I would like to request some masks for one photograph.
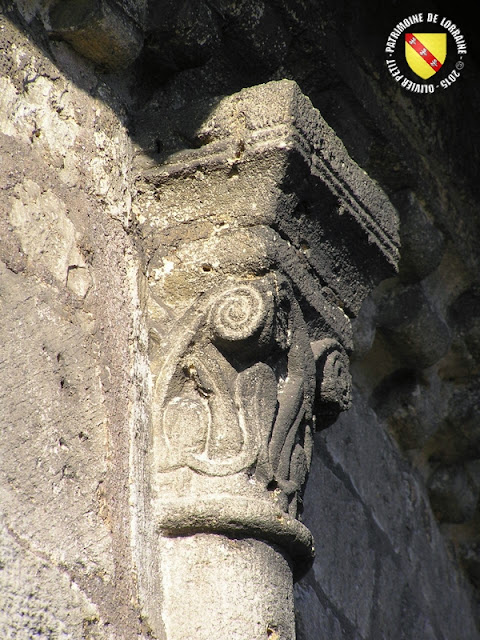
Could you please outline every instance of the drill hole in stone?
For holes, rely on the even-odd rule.
[[[237,166],[233,164],[228,173],[228,178],[234,178],[238,176],[239,175],[239,171]]]
[[[206,263],[202,265],[202,270],[205,272],[211,272],[213,268],[211,265]]]

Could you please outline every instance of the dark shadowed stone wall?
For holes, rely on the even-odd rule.
[[[109,2],[109,10],[78,30],[54,1],[0,2],[0,133],[1,455],[0,634],[2,638],[149,638],[153,637],[139,594],[139,582],[160,627],[162,595],[155,568],[142,565],[144,540],[153,534],[139,514],[149,494],[143,483],[142,456],[148,399],[148,371],[131,203],[135,196],[135,168],[164,160],[175,149],[199,146],[194,131],[208,116],[208,99],[274,79],[293,78],[340,137],[353,159],[384,189],[400,213],[402,248],[399,275],[383,283],[365,302],[355,324],[354,407],[315,439],[315,460],[304,498],[304,519],[317,540],[314,566],[296,586],[298,640],[472,640],[480,638],[478,600],[480,581],[480,232],[478,167],[480,159],[478,45],[474,18],[466,8],[428,0],[420,7],[415,3],[231,0]],[[469,46],[461,79],[448,90],[418,97],[404,91],[390,77],[384,63],[384,41],[397,21],[420,9],[446,15],[460,25]],[[181,137],[165,114],[191,104],[192,137]],[[101,62],[96,47],[95,25],[101,24],[102,39],[116,54]],[[117,58],[129,67],[115,70]]]
[[[361,394],[356,391],[352,410],[317,438],[317,458],[306,493],[306,522],[315,535],[317,556],[312,571],[297,585],[299,638],[355,639],[360,638],[423,638],[427,639],[476,638],[478,633],[471,613],[460,621],[458,611],[472,611],[467,581],[458,571],[432,513],[422,477],[412,469]]]

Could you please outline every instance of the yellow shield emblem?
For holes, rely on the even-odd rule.
[[[409,33],[405,34],[405,57],[408,65],[416,75],[424,79],[427,79],[434,75],[442,66],[445,60],[447,51],[447,35],[444,31],[443,33]]]

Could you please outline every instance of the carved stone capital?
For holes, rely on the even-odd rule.
[[[357,312],[365,295],[377,282],[394,272],[398,250],[394,210],[383,193],[351,160],[340,142],[293,82],[281,81],[248,89],[210,104],[208,117],[192,131],[193,116],[188,109],[170,114],[169,126],[196,143],[193,149],[176,151],[173,139],[161,165],[151,166],[144,157],[138,182],[137,231],[145,256],[154,389],[152,415],[151,468],[155,492],[154,511],[159,531],[175,536],[208,531],[270,540],[285,548],[293,559],[311,558],[314,549],[311,534],[300,521],[303,488],[312,460],[313,431],[331,423],[350,403],[349,354],[352,348],[350,318]]]

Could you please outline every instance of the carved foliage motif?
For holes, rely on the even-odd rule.
[[[274,492],[279,505],[295,517],[298,499],[310,466],[314,423],[314,406],[320,404],[330,412],[348,408],[350,388],[347,357],[340,346],[331,339],[310,344],[307,327],[288,280],[278,275],[270,274],[262,278],[233,282],[197,301],[181,320],[180,337],[169,347],[165,363],[157,379],[154,403],[155,449],[157,471],[164,472],[186,467],[199,474],[210,476],[228,476],[244,471],[266,488]]]

